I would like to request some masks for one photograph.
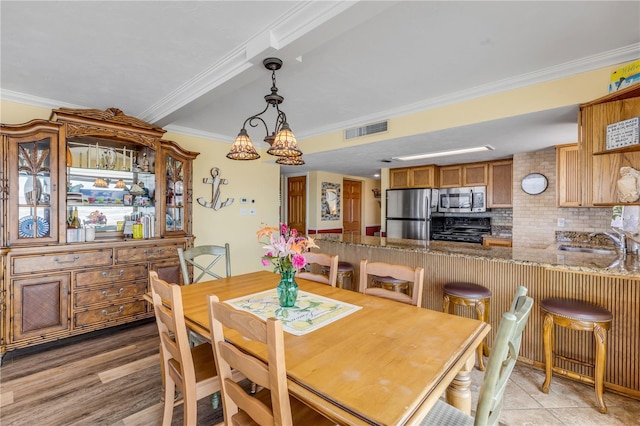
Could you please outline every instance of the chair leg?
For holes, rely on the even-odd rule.
[[[486,345],[486,341],[484,339],[478,346],[477,350],[478,370],[483,372],[485,369],[483,354],[484,346]],[[485,316],[486,308],[484,301],[479,300],[475,302],[476,315],[477,313],[477,319],[487,323]]]
[[[183,396],[184,422],[184,426],[197,426],[197,397],[194,389],[193,391],[189,391],[188,389],[184,389]]]
[[[545,380],[542,386],[542,391],[548,394],[552,376],[553,362],[554,322],[553,316],[547,313],[544,317],[543,332],[543,343],[545,358]]]
[[[164,406],[162,426],[171,426],[174,406],[175,393],[176,387],[174,382],[171,377],[165,377],[164,380]]]
[[[446,293],[443,298],[443,311],[444,313],[448,313],[449,311],[450,303],[450,299],[448,295]]]
[[[595,323],[593,331],[596,345],[596,353],[594,377],[595,383],[596,403],[600,412],[606,414],[607,408],[603,398],[604,384],[604,373],[606,360],[607,340],[607,331]]]

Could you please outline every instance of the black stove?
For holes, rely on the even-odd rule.
[[[483,239],[482,235],[487,234],[491,232],[490,217],[432,217],[432,240],[463,242],[481,244]]]

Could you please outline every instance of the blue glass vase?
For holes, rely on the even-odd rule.
[[[277,294],[281,307],[293,307],[296,301],[298,293],[298,286],[295,280],[295,270],[289,270],[285,271],[280,271],[281,279],[277,287]]]

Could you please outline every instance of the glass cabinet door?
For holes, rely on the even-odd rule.
[[[184,184],[185,162],[175,158],[170,155],[166,155],[165,160],[166,189],[165,212],[165,228],[166,232],[185,231],[184,223],[185,217],[185,188]]]
[[[14,138],[9,138],[9,159],[8,163],[10,190],[9,217],[10,215],[9,243],[27,244],[58,241],[58,217],[57,213],[58,203],[58,184],[56,180],[58,173],[57,155],[58,149],[58,139],[57,132],[49,134],[42,132],[26,137]]]

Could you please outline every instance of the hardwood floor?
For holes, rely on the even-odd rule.
[[[156,325],[154,321],[114,332],[102,333],[78,340],[71,344],[57,345],[36,351],[18,351],[8,353],[3,360],[0,372],[0,422],[1,426],[26,425],[125,425],[160,425],[162,417],[161,382],[158,349],[159,342]],[[213,424],[222,420],[221,409],[213,411],[208,397],[198,403],[198,424]],[[183,421],[181,405],[174,409],[173,425],[181,425]]]

